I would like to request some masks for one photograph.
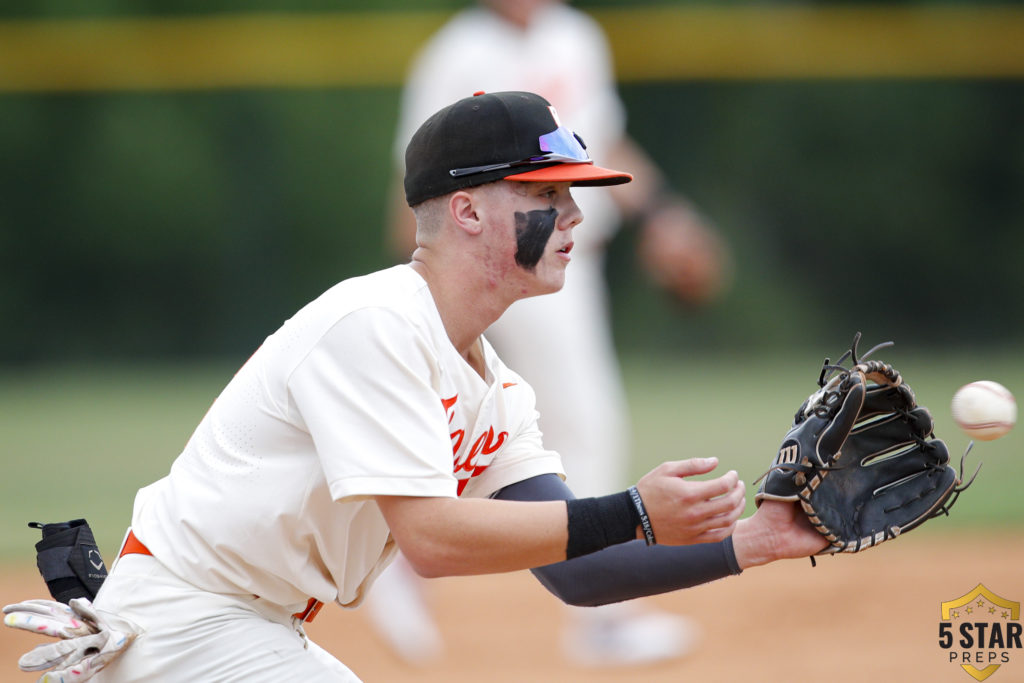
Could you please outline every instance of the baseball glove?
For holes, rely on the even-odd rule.
[[[948,513],[957,498],[975,479],[963,483],[961,458],[959,474],[950,464],[947,445],[933,435],[933,418],[927,409],[917,405],[915,395],[896,368],[867,356],[892,342],[882,343],[858,358],[859,332],[850,348],[835,365],[826,359],[818,379],[819,389],[802,403],[769,470],[762,477],[754,501],[777,500],[798,502],[810,521],[830,544],[822,553],[859,552],[898,536],[939,515]],[[843,367],[849,357],[852,367]]]

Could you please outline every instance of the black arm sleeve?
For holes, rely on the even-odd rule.
[[[596,606],[691,587],[740,572],[733,549],[731,537],[722,542],[684,546],[648,546],[641,540],[615,545],[593,553],[570,560],[532,569],[532,573],[548,590],[565,603],[580,606]],[[549,474],[535,477],[508,486],[495,493],[494,498],[525,501],[568,500],[575,497],[558,475]]]

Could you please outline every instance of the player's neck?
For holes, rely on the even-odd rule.
[[[471,268],[455,270],[457,276],[441,274],[438,267],[427,259],[417,257],[422,255],[418,249],[414,254],[411,266],[426,281],[448,336],[456,350],[468,361],[471,349],[486,329],[504,313],[510,303],[504,295],[475,275]]]
[[[482,378],[486,380],[486,368],[481,339],[482,338],[478,337],[470,346],[467,352],[463,356],[466,361]]]

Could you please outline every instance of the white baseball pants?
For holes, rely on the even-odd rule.
[[[254,596],[217,594],[204,591],[173,575],[151,555],[131,554],[117,559],[95,601],[98,611],[128,618],[145,630],[126,651],[93,678],[98,683],[202,681],[208,683],[236,681],[278,683],[285,681],[341,681],[358,683],[359,679],[342,663],[307,638],[292,614],[296,610],[269,603]]]

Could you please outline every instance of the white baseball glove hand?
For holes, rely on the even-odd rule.
[[[87,598],[72,599],[68,605],[50,600],[31,600],[3,607],[4,625],[60,639],[55,643],[39,645],[19,659],[19,668],[24,671],[39,671],[54,669],[40,677],[39,683],[59,682],[66,683],[79,683],[88,680],[124,651],[143,630],[124,618],[116,618],[116,625],[99,614]]]

